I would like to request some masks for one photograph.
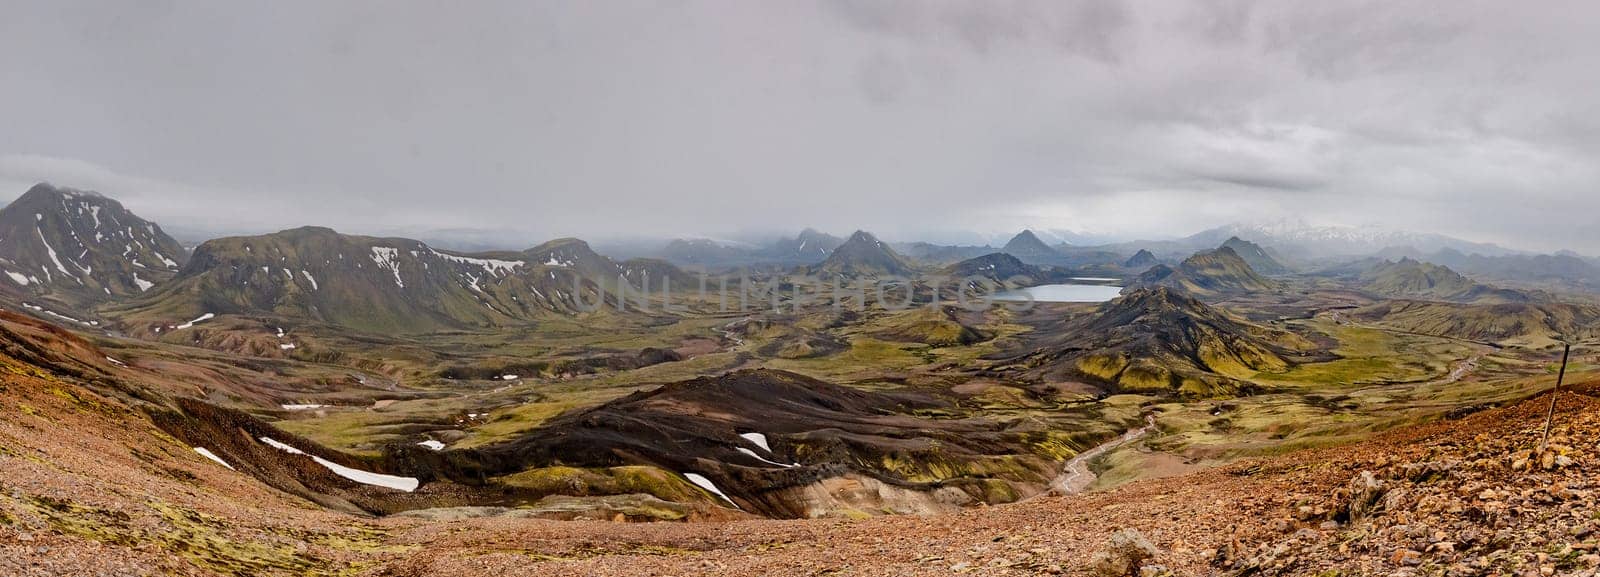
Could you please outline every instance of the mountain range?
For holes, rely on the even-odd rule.
[[[774,274],[785,270],[849,276],[908,276],[925,271],[1006,279],[1022,277],[1036,284],[1062,281],[1075,270],[1131,278],[1130,288],[1164,286],[1206,297],[1274,290],[1282,284],[1268,277],[1292,272],[1280,251],[1334,239],[1351,247],[1403,240],[1444,247],[1426,256],[1437,268],[1410,256],[1423,251],[1413,246],[1385,249],[1382,255],[1405,254],[1398,263],[1374,262],[1346,273],[1373,293],[1393,297],[1481,303],[1522,302],[1527,292],[1486,286],[1468,277],[1600,284],[1600,264],[1573,254],[1529,255],[1426,236],[1286,226],[1224,227],[1151,248],[1051,245],[1030,229],[1017,233],[1001,248],[908,243],[895,246],[861,230],[843,239],[810,228],[765,247],[709,240],[677,240],[665,247],[660,259],[638,258],[619,262],[597,253],[581,239],[557,239],[523,251],[455,252],[407,238],[346,235],[324,228],[306,227],[262,235],[212,239],[189,252],[159,227],[100,194],[40,183],[0,211],[0,295],[29,308],[71,319],[91,309],[118,317],[134,332],[173,331],[202,316],[230,314],[333,324],[371,332],[418,332],[529,323],[551,314],[571,315],[615,303],[611,288],[626,287],[636,294],[668,282],[684,291],[699,284],[675,263],[688,262],[710,268],[731,263],[760,264]],[[1185,255],[1177,265],[1162,264],[1158,251],[1222,236],[1218,247]],[[1467,254],[1457,246],[1485,250],[1494,254]]]
[[[1178,239],[1091,244],[1095,237],[1076,237],[1073,242],[1061,241],[1063,231],[1022,230],[1001,246],[941,244],[925,241],[885,242],[905,258],[932,265],[946,265],[996,252],[1008,253],[1030,264],[1081,268],[1103,274],[1119,270],[1142,270],[1162,261],[1177,262],[1196,252],[1228,245],[1265,277],[1292,273],[1292,267],[1313,268],[1373,255],[1393,259],[1407,256],[1451,266],[1466,274],[1502,278],[1517,276],[1536,279],[1558,279],[1590,285],[1600,284],[1600,261],[1571,254],[1533,255],[1486,243],[1477,243],[1442,235],[1404,232],[1378,227],[1312,226],[1299,221],[1288,220],[1265,224],[1235,224],[1210,229]],[[675,264],[720,267],[760,265],[789,266],[817,264],[844,240],[809,228],[798,235],[762,245],[703,239],[677,239],[652,253]]]
[[[520,252],[462,254],[436,249],[416,240],[345,235],[322,227],[304,227],[265,235],[216,239],[202,243],[174,279],[121,307],[126,318],[143,320],[133,330],[155,332],[186,328],[177,321],[222,314],[261,315],[334,324],[369,332],[421,332],[445,329],[504,325],[531,321],[549,313],[574,313],[614,304],[615,288],[624,285],[640,293],[645,286],[657,287],[667,278],[686,290],[691,282],[685,273],[662,261],[640,259],[618,263],[596,253],[580,239],[557,239]]]
[[[823,261],[846,240],[841,238],[809,228],[792,237],[782,238],[767,246],[763,246],[701,238],[681,238],[670,241],[653,255],[666,261],[680,265],[694,265],[712,268],[757,265],[796,266],[812,265]]]
[[[1410,246],[1426,251],[1434,251],[1448,248],[1471,253],[1498,256],[1518,253],[1513,250],[1489,243],[1472,242],[1444,235],[1401,231],[1375,226],[1356,227],[1344,226],[1313,226],[1298,220],[1283,220],[1270,223],[1244,224],[1231,224],[1200,232],[1185,238],[1182,242],[1200,246],[1216,246],[1232,236],[1245,239],[1284,251],[1286,256],[1307,259],[1331,257],[1368,255],[1391,246]]]
[[[1392,246],[1378,252],[1376,257],[1388,259],[1409,258],[1447,266],[1466,275],[1493,280],[1523,282],[1561,282],[1589,288],[1600,287],[1600,262],[1567,252],[1552,254],[1507,254],[1489,255],[1463,252],[1452,247],[1429,252],[1410,246]]]

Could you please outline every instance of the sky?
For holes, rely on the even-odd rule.
[[[736,235],[814,227],[842,235],[859,228],[900,240],[1058,228],[1108,238],[1171,238],[1226,223],[1299,219],[1315,225],[1364,225],[1444,234],[1529,249],[1600,253],[1600,9],[1594,2],[1394,1],[1365,2],[910,0],[742,1],[146,1],[4,0],[0,50],[0,198],[13,197],[38,180],[99,191],[173,230],[207,234],[263,232],[309,224],[368,234],[458,235],[514,246],[554,237],[623,238]]]

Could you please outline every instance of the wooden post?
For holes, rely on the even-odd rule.
[[[1558,378],[1555,386],[1551,393],[1551,398],[1543,433],[1543,439],[1538,450],[1543,451],[1547,449],[1553,420],[1553,416],[1556,404],[1556,400],[1561,388],[1571,348],[1569,343],[1564,343],[1564,350],[1562,358],[1562,363],[1558,373]]]

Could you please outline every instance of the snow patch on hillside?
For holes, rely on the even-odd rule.
[[[209,320],[215,317],[215,313],[206,313],[190,321],[178,325],[173,328],[178,329],[184,329],[191,328],[194,324],[208,320]]]
[[[416,478],[395,476],[369,472],[348,467],[335,463],[314,455],[309,455],[315,462],[342,477],[358,483],[389,488],[407,492],[415,491],[420,483]],[[291,446],[267,437],[260,437],[260,441],[268,445],[291,454],[303,455],[307,454]]]
[[[768,453],[772,453],[766,436],[761,433],[745,433],[738,435],[747,440],[761,448]]]
[[[30,303],[22,303],[25,308],[76,323],[94,326],[98,325],[98,321],[85,321],[68,316]]]
[[[482,268],[485,272],[494,275],[511,274],[517,267],[525,266],[526,262],[518,260],[507,260],[478,258],[459,256],[442,253],[429,249],[432,254],[443,259],[460,264],[475,265]]]
[[[737,509],[740,507],[735,503],[712,482],[708,478],[696,473],[683,473],[684,477],[692,483],[720,497]]]
[[[742,447],[739,447],[735,449],[741,453],[765,463],[774,465],[785,468],[792,468],[798,466],[798,464],[786,464],[773,461],[762,457],[750,449]]]
[[[42,228],[36,226],[36,231],[41,242],[46,249],[49,257],[55,265],[56,269],[69,276],[73,274],[66,270],[62,263],[59,259],[56,252],[43,235]],[[36,214],[36,218],[41,215]]]
[[[405,286],[400,274],[398,263],[398,257],[399,249],[390,247],[371,247],[372,252],[371,259],[381,267],[390,270],[393,274],[396,285],[401,288]]]
[[[225,467],[231,470],[236,470],[236,469],[208,449],[201,447],[194,447],[193,450],[205,457],[220,464]]]

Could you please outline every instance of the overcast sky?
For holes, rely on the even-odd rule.
[[[1313,224],[1382,225],[1544,250],[1568,247],[1600,255],[1600,4],[1589,2],[1352,2],[840,1],[305,2],[0,0],[0,198],[13,197],[38,179],[99,190],[173,229],[258,232],[312,223],[367,234],[478,228],[511,237],[706,236],[811,226],[842,234],[861,227],[894,239],[951,231],[1008,232],[1027,226],[1132,237],[1173,237],[1228,222],[1300,217]]]

